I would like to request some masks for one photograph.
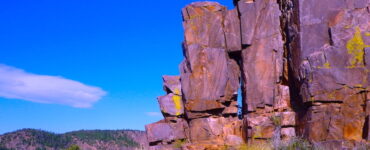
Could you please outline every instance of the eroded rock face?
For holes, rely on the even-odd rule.
[[[160,143],[170,143],[175,141],[178,140],[186,139],[188,135],[187,134],[186,135],[188,126],[186,121],[183,119],[177,119],[176,122],[169,122],[165,120],[158,121],[158,122],[147,125],[146,126],[147,136],[149,143],[153,144]]]
[[[281,80],[283,69],[283,43],[280,31],[280,25],[279,20],[280,12],[278,3],[275,1],[269,1],[259,0],[252,3],[245,3],[245,1],[238,1],[238,7],[241,14],[243,44],[250,45],[242,53],[243,70],[244,80],[243,84],[245,88],[245,92],[246,96],[244,98],[245,103],[248,104],[248,111],[255,111],[257,107],[263,108],[266,105],[273,106],[275,95],[275,89],[279,88],[277,83],[281,82]]]
[[[183,9],[183,13],[185,33],[184,49],[185,59],[180,66],[181,70],[181,83],[183,90],[183,96],[185,104],[185,108],[187,118],[194,119],[202,117],[219,116],[226,114],[236,116],[237,110],[236,101],[236,97],[239,85],[240,72],[237,62],[229,56],[228,51],[235,51],[240,50],[240,30],[238,27],[239,19],[236,10],[229,11],[223,6],[214,2],[200,2],[198,3],[192,3]]]
[[[295,126],[295,115],[290,105],[290,93],[287,81],[288,81],[287,58],[284,49],[283,35],[280,22],[281,14],[277,0],[258,0],[254,1],[238,0],[237,5],[240,14],[241,24],[241,30],[243,49],[241,53],[242,64],[243,88],[244,97],[243,98],[243,110],[245,122],[249,128],[248,133],[248,138],[252,138],[267,139],[272,138],[274,133],[279,132],[280,126],[284,128],[288,126],[280,123],[289,123],[286,121],[290,120],[289,127]],[[288,116],[284,114],[293,114]],[[288,134],[283,135],[288,137]],[[276,121],[274,124],[272,120]]]
[[[158,97],[158,102],[160,106],[161,110],[165,117],[166,116],[177,116],[184,115],[184,110],[183,106],[184,106],[182,101],[181,96],[171,93],[170,94],[163,96]]]
[[[306,104],[309,108],[305,113],[306,118],[301,120],[302,128],[302,134],[306,135],[309,140],[315,142],[321,142],[333,140],[342,141],[352,141],[359,142],[365,139],[368,131],[363,130],[369,126],[365,124],[366,115],[366,94],[369,90],[369,66],[366,62],[366,49],[370,42],[370,38],[366,33],[370,31],[370,17],[369,8],[370,4],[368,0],[353,0],[339,1],[334,3],[328,0],[315,0],[313,1],[303,0],[295,2],[296,8],[292,15],[298,18],[294,21],[298,24],[291,24],[289,28],[294,28],[291,33],[296,37],[289,39],[293,41],[290,46],[291,60],[291,65],[296,84],[299,89],[302,102]]]
[[[169,93],[173,93],[173,94],[181,96],[182,94],[181,89],[180,76],[170,76],[166,75],[161,78],[163,78],[164,86],[165,87],[163,87],[165,91],[169,94]]]
[[[237,94],[240,84],[240,78],[241,74],[238,60],[232,57],[229,53],[241,51],[240,28],[240,22],[237,9],[227,11],[226,7],[214,2],[196,2],[187,6],[182,10],[185,33],[185,39],[183,43],[183,52],[185,59],[180,65],[180,77],[174,76],[164,76],[164,88],[168,95],[157,97],[165,120],[152,124],[147,126],[148,139],[152,142],[152,148],[166,148],[170,145],[174,145],[177,140],[183,140],[183,149],[205,149],[214,148],[218,149],[227,145],[242,145],[245,141],[242,135],[242,122],[237,116],[238,111]],[[167,139],[163,137],[156,139],[154,134],[160,132],[159,137],[163,135],[168,138],[174,132],[169,129],[175,125],[179,126],[186,123],[172,122],[179,119],[184,119],[189,126],[189,130],[181,130],[183,136]],[[169,130],[162,133],[158,130]]]
[[[158,97],[158,102],[163,115],[164,119],[154,123],[145,126],[148,140],[151,150],[162,150],[169,149],[167,150],[181,149],[174,147],[173,143],[184,142],[188,141],[189,133],[189,128],[187,120],[183,118],[184,114],[184,105],[182,100],[181,85],[179,76],[163,76],[163,81],[164,91],[167,92],[167,95]]]
[[[236,137],[239,137],[241,141],[242,140],[241,135],[242,137],[242,125],[241,121],[237,118],[212,117],[207,117],[209,118],[202,118],[194,119],[190,121],[190,138],[193,143],[200,142],[198,143],[204,142],[208,142],[213,141],[216,143],[223,144],[226,140],[227,142],[227,138],[232,138],[236,139]],[[230,137],[233,136],[235,137]]]
[[[268,141],[272,138],[286,141],[296,136],[307,138],[311,142],[328,149],[339,149],[352,148],[370,138],[369,120],[370,108],[370,64],[370,0],[344,0],[340,1],[320,0],[233,0],[237,8],[230,10],[215,2],[195,2],[182,9],[183,23],[185,34],[183,45],[184,60],[180,65],[180,76],[164,76],[164,89],[168,94],[158,97],[159,105],[164,116],[164,120],[146,126],[149,141],[152,149],[172,149],[197,150],[228,148],[237,148],[248,140]],[[237,99],[239,86],[242,92],[242,110],[238,104]]]

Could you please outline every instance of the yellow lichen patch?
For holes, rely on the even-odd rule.
[[[212,6],[208,6],[206,7],[209,11],[213,11],[216,10],[216,7],[211,5]]]
[[[190,25],[190,29],[196,34],[198,34],[198,30],[197,25],[194,24],[194,22],[191,22]]]
[[[323,65],[323,67],[328,69],[331,68],[330,64],[331,63],[327,62]]]
[[[352,25],[347,25],[343,27],[346,29],[348,29],[352,27]]]
[[[256,125],[255,130],[252,137],[253,139],[257,138],[261,138],[262,136],[262,130],[261,126],[257,126]]]
[[[180,95],[181,91],[177,88],[174,89],[174,94],[179,95]]]
[[[326,95],[329,101],[330,100],[342,100],[343,98],[343,93],[342,95],[340,90],[334,90],[332,91],[327,93]]]
[[[322,65],[324,66],[319,66],[316,68],[321,69],[330,69],[331,67],[329,62],[327,62]]]
[[[192,19],[203,17],[202,16],[195,14],[196,15],[191,15],[189,16],[189,20],[193,20]]]
[[[312,102],[316,100],[315,99],[312,95],[310,98],[310,102],[311,100]]]
[[[327,96],[328,98],[333,100],[334,98],[335,100],[335,91],[328,93]]]
[[[180,115],[181,113],[182,106],[181,103],[182,105],[181,101],[181,97],[177,95],[173,95],[172,98],[173,101],[175,106],[176,111],[176,115]]]
[[[355,84],[354,87],[358,88],[362,88],[364,86],[361,84]]]
[[[355,32],[352,39],[349,40],[346,45],[347,50],[350,55],[352,55],[352,59],[350,61],[350,66],[347,67],[349,68],[354,68],[358,66],[360,67],[364,67],[364,49],[365,47],[369,47],[369,45],[366,45],[363,40],[360,29],[359,27],[356,27]]]
[[[188,17],[190,18],[188,19],[192,20],[192,19],[201,17],[205,14],[204,13],[202,8],[199,8],[197,7],[193,9],[194,13]]]

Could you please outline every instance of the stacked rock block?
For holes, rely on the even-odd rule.
[[[237,106],[236,98],[239,85],[239,78],[240,74],[239,67],[236,61],[230,58],[227,52],[226,41],[225,39],[224,18],[228,13],[225,7],[222,6],[217,3],[206,2],[202,3],[194,3],[183,9],[185,34],[184,49],[185,60],[180,64],[181,74],[181,83],[183,91],[183,97],[185,101],[186,112],[187,118],[192,119],[211,116],[214,115],[227,115],[236,116],[237,112]]]
[[[185,59],[180,65],[182,90],[185,108],[185,115],[189,123],[190,137],[191,144],[185,146],[185,149],[194,149],[194,150],[220,147],[226,145],[240,145],[244,143],[242,136],[242,122],[237,115],[238,111],[237,94],[240,83],[240,71],[238,62],[229,55],[230,52],[241,50],[240,37],[240,31],[238,15],[236,10],[228,10],[219,4],[214,2],[197,2],[189,5],[182,10],[183,18],[183,23],[185,30],[185,40],[183,44]]]
[[[160,106],[161,111],[164,117],[164,119],[154,123],[146,125],[147,136],[150,147],[150,149],[154,150],[173,149],[178,149],[181,147],[175,147],[174,144],[177,143],[183,143],[187,142],[189,136],[188,133],[188,122],[184,118],[184,107],[182,99],[181,87],[180,78],[179,76],[163,76],[164,85],[164,89],[167,93],[167,95],[158,97],[158,102]]]
[[[150,143],[151,149],[173,149],[180,148],[190,150],[215,149],[220,149],[226,146],[232,146],[237,147],[245,143],[242,133],[242,121],[238,117],[238,109],[237,96],[240,83],[240,68],[236,59],[232,57],[230,53],[236,52],[241,50],[240,32],[240,25],[237,10],[232,10],[228,11],[224,6],[214,2],[200,2],[190,4],[182,10],[183,18],[183,23],[185,30],[185,40],[183,44],[183,51],[185,58],[180,65],[181,76],[164,76],[164,89],[168,94],[157,98],[163,115],[165,119],[155,123],[146,126],[147,135]],[[178,140],[183,142],[179,146]]]
[[[345,0],[341,1],[319,0],[296,0],[283,2],[290,3],[293,9],[286,11],[285,16],[291,16],[287,22],[288,34],[293,36],[287,37],[290,42],[287,46],[291,55],[291,68],[296,87],[300,92],[301,101],[308,107],[301,122],[302,126],[299,132],[309,139],[311,142],[320,143],[335,149],[348,148],[368,138],[369,127],[367,119],[369,114],[369,106],[368,97],[370,78],[369,52],[370,40],[370,0]]]
[[[292,109],[290,103],[290,95],[288,83],[288,67],[287,54],[284,49],[283,33],[281,30],[280,19],[282,14],[280,10],[277,0],[240,0],[235,3],[239,11],[241,24],[241,43],[243,48],[241,53],[243,84],[243,111],[245,123],[248,128],[247,133],[249,139],[268,139],[272,138],[274,134],[281,134],[282,138],[287,139],[295,135],[295,113]]]

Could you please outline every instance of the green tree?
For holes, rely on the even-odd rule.
[[[70,147],[65,150],[80,150],[80,149],[78,145],[71,145]]]

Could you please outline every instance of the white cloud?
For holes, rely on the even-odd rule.
[[[93,103],[97,101],[103,97],[107,93],[101,89],[102,88],[86,85],[77,81],[66,79],[62,77],[57,76],[39,75],[26,72],[20,69],[0,64],[0,97],[12,99],[18,99],[41,103],[60,104],[72,106],[72,107],[85,108],[91,107]]]
[[[163,115],[161,113],[157,112],[148,112],[146,113],[148,116],[155,117],[160,117]]]

